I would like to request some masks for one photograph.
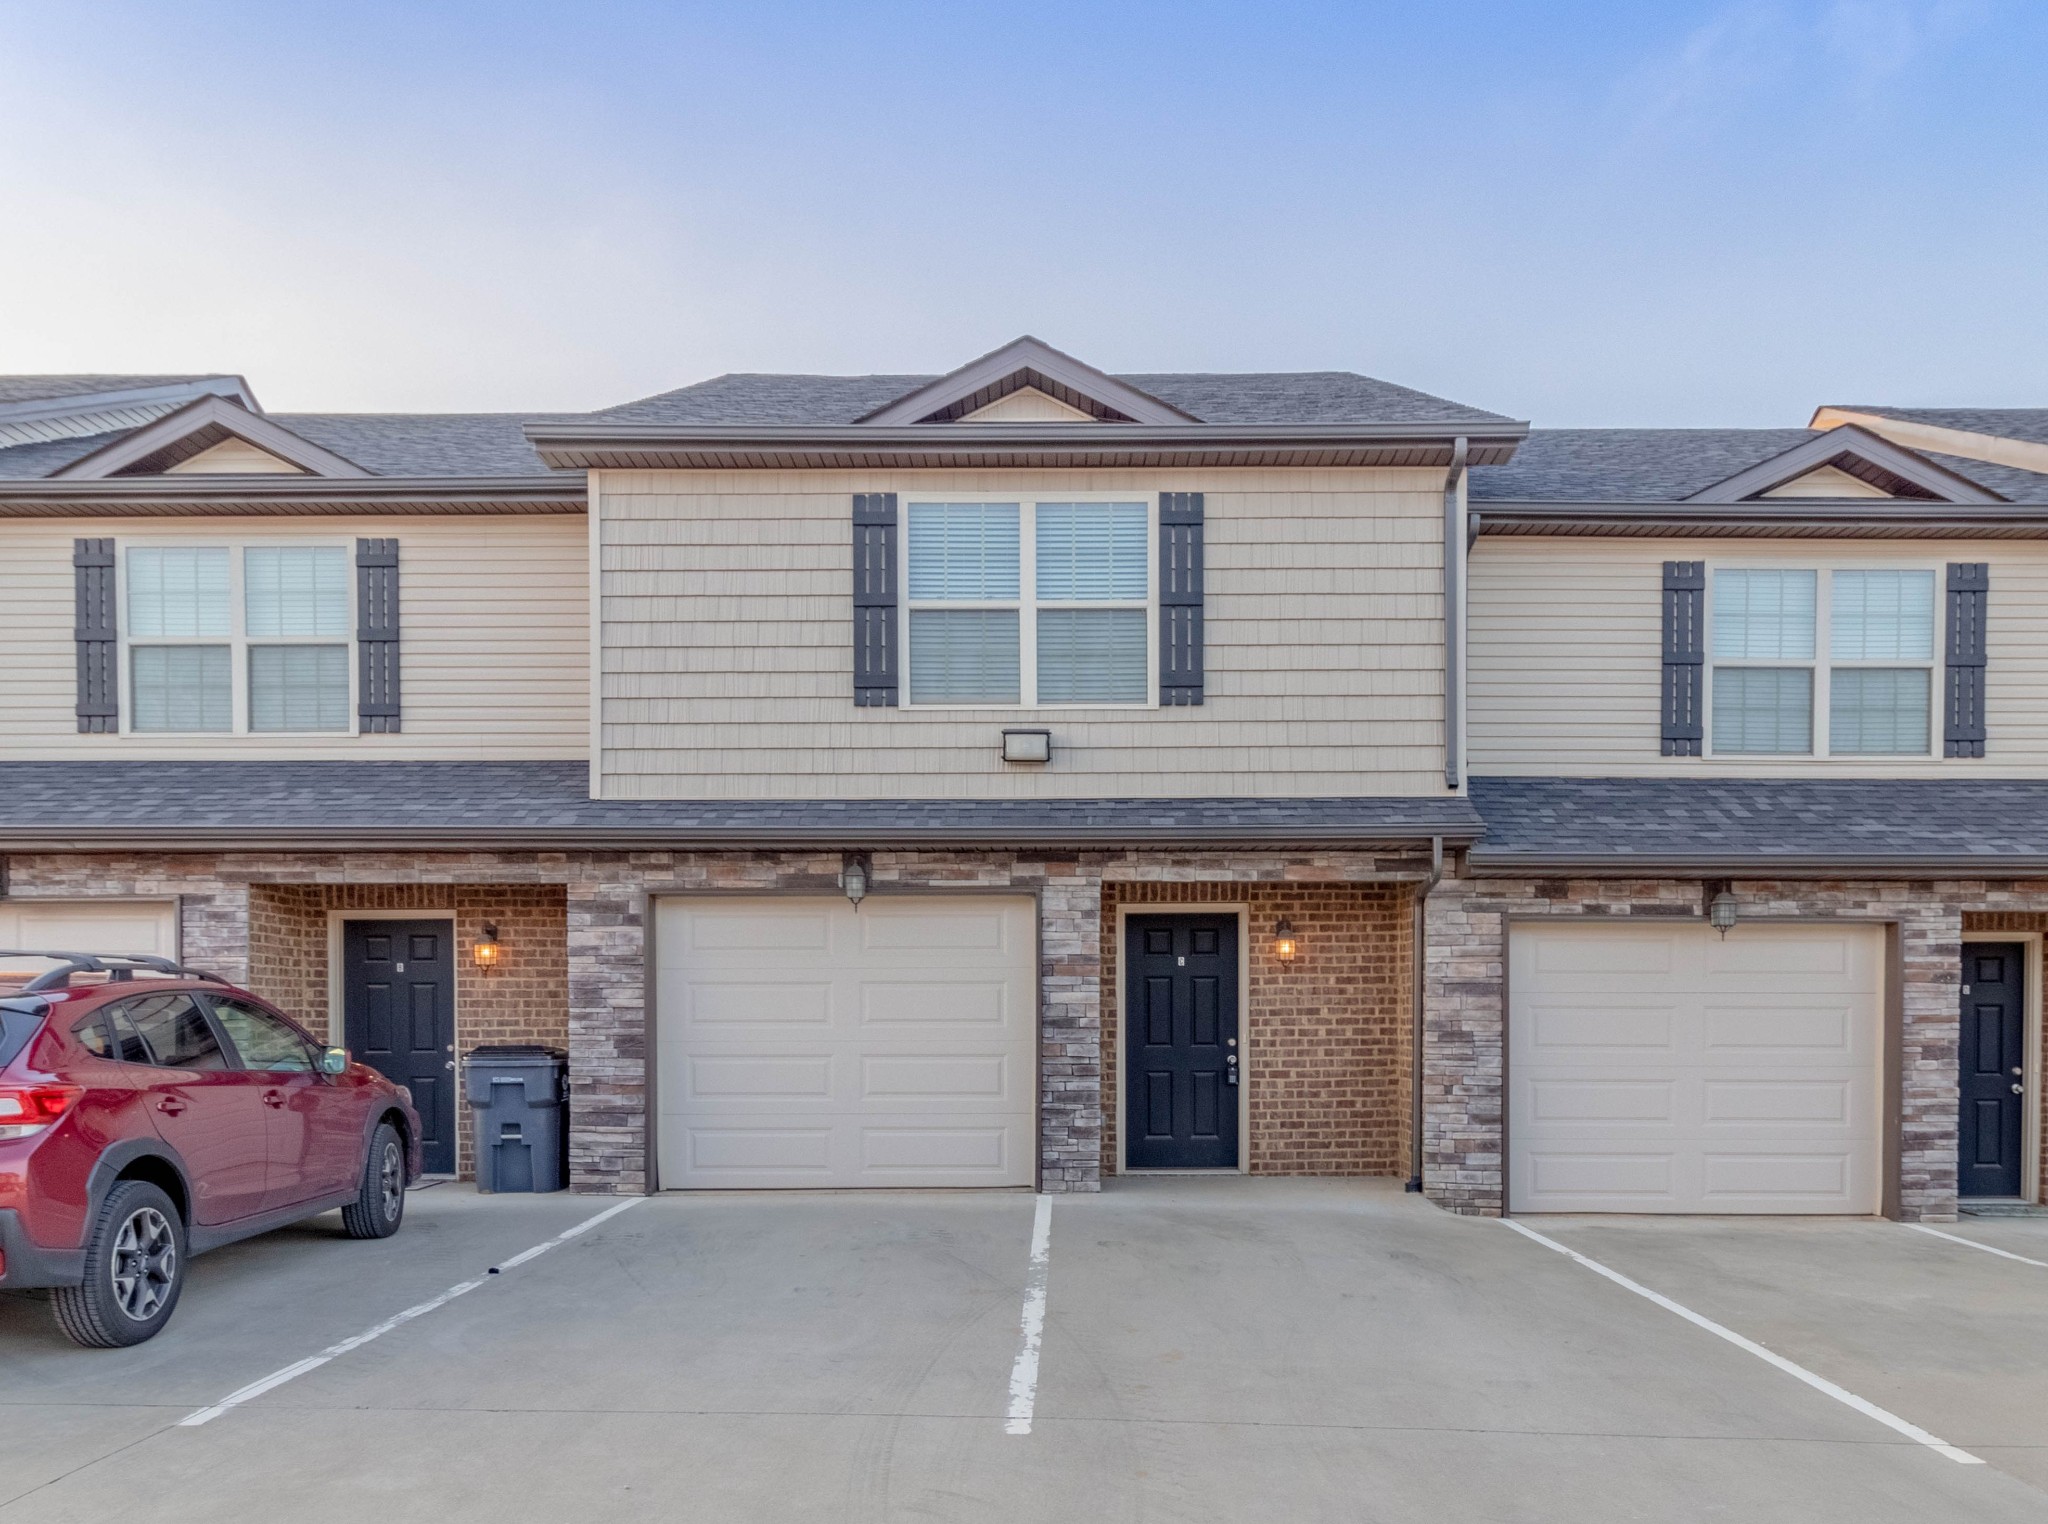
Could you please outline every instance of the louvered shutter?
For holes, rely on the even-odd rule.
[[[1204,701],[1204,493],[1163,493],[1160,497],[1159,601],[1160,703],[1167,706],[1201,705]]]
[[[853,699],[858,707],[895,707],[899,702],[898,529],[897,497],[894,493],[855,494],[852,507],[853,625]]]
[[[1703,749],[1702,691],[1705,584],[1704,563],[1699,561],[1664,562],[1663,581],[1661,727],[1661,751],[1665,756],[1700,756]]]
[[[399,541],[392,538],[357,539],[356,567],[359,730],[363,733],[396,733],[402,730],[399,592]]]
[[[82,538],[74,541],[76,691],[75,710],[79,733],[116,733],[119,729],[118,624],[115,603],[115,550],[112,538]]]
[[[1983,563],[1950,563],[1946,570],[1947,609],[1945,653],[1946,675],[1944,754],[1953,758],[1983,758],[1986,753],[1984,682],[1986,663],[1986,621],[1988,594],[1988,565]]]

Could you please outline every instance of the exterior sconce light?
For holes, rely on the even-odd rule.
[[[1708,908],[1709,922],[1724,939],[1739,918],[1739,907],[1730,887],[1724,882],[1712,896]]]
[[[499,929],[495,923],[485,922],[480,934],[473,944],[472,951],[473,962],[479,969],[487,971],[498,966],[501,956],[501,945],[499,941]]]
[[[845,857],[839,879],[840,887],[856,910],[869,891],[871,870],[865,858],[858,854],[849,854]]]
[[[1050,731],[1041,729],[1004,729],[1002,733],[1002,760],[1008,763],[1044,764],[1050,761]]]
[[[1297,951],[1297,943],[1294,929],[1288,919],[1282,918],[1275,924],[1273,950],[1276,958],[1281,961],[1293,961]]]

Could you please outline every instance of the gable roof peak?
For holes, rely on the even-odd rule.
[[[52,473],[55,478],[88,480],[161,474],[229,439],[239,440],[309,475],[326,478],[366,477],[368,473],[355,463],[227,397],[209,394],[119,437]]]
[[[1201,420],[1126,381],[1122,381],[1030,335],[1024,335],[863,415],[856,422],[869,425],[938,424],[953,422],[1028,386],[1097,421],[1113,423],[1182,424]]]
[[[1888,440],[1856,424],[1847,423],[1812,433],[1808,439],[1689,495],[1687,502],[1728,504],[1762,497],[1824,466],[1832,466],[1884,490],[1890,496],[1961,504],[2005,501],[1998,493],[1905,447]]]

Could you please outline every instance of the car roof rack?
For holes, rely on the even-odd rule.
[[[131,981],[138,970],[146,970],[160,975],[221,982],[216,975],[181,965],[173,960],[151,955],[94,955],[52,950],[0,949],[0,959],[32,958],[56,962],[59,966],[42,972],[20,989],[8,993],[19,995],[68,988],[74,974],[95,973],[104,974],[108,983]]]

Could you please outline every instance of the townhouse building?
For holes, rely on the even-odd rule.
[[[2033,611],[2048,509],[2048,415],[1830,408],[1790,430],[1554,431],[1352,373],[1112,375],[1028,338],[939,376],[728,376],[585,415],[296,415],[266,412],[233,375],[0,379],[1,945],[174,953],[252,988],[413,1088],[435,1171],[472,1169],[457,1090],[462,1055],[479,1042],[543,1041],[570,1053],[572,1181],[582,1190],[904,1186],[1097,1188],[1106,1175],[1189,1170],[1405,1177],[1449,1209],[1955,1214],[1959,1199],[2038,1201],[2048,734],[2034,696],[2048,657]]]

